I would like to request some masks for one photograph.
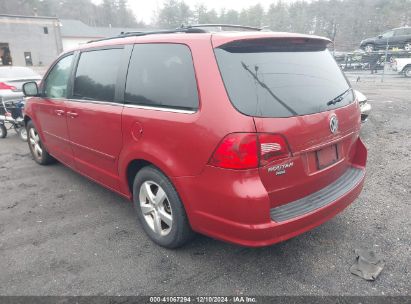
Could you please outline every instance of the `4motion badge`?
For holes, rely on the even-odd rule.
[[[286,169],[293,167],[293,162],[289,162],[287,163],[281,164],[273,166],[269,168],[268,167],[268,172],[275,172],[276,175],[282,175],[286,173]]]

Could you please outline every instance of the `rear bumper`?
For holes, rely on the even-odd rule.
[[[270,202],[268,194],[260,179],[257,169],[244,172],[207,167],[201,176],[189,177],[174,178],[173,181],[185,205],[193,230],[220,240],[251,247],[257,247],[271,245],[288,239],[310,230],[332,218],[343,210],[357,198],[362,189],[365,177],[366,150],[359,139],[357,151],[353,157],[352,164],[341,177],[326,187],[299,200],[274,208],[270,208]]]
[[[313,212],[335,202],[348,193],[350,193],[364,178],[365,173],[364,170],[353,167],[351,167],[346,170],[342,176],[332,183],[318,191],[307,196],[297,200],[271,209],[270,214],[272,220],[278,223],[289,221]]]

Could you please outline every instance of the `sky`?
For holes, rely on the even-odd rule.
[[[196,5],[202,3],[209,9],[215,8],[217,12],[224,8],[229,9],[241,10],[242,9],[254,5],[258,3],[262,4],[266,10],[270,4],[278,0],[261,0],[257,1],[249,0],[203,0],[205,1],[197,0],[184,0],[184,2],[194,9]],[[163,0],[128,0],[128,5],[130,9],[134,12],[134,14],[139,21],[143,21],[146,23],[151,23],[156,11],[162,7]],[[292,2],[297,0],[281,0],[284,2]],[[101,0],[94,0],[93,2],[97,3],[101,2]]]

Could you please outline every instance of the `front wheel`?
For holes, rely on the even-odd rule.
[[[51,163],[54,162],[54,158],[48,153],[43,145],[37,130],[36,129],[32,121],[28,121],[27,125],[28,143],[30,151],[32,155],[34,160],[39,164],[42,165],[46,165]]]
[[[141,169],[135,177],[133,185],[133,201],[136,214],[144,230],[153,241],[159,245],[168,248],[175,248],[180,247],[192,239],[194,233],[191,228],[183,205],[178,194],[169,180],[162,172],[152,166],[148,166]]]
[[[409,51],[411,51],[411,42],[407,42],[404,46],[404,50]]]
[[[5,124],[0,124],[0,138],[5,138],[7,135],[7,130],[5,126],[3,125]]]
[[[411,77],[411,67],[407,67],[404,69],[404,73],[405,77]]]

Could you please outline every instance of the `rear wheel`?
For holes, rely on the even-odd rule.
[[[407,67],[404,69],[404,73],[405,77],[411,77],[411,67]]]
[[[5,138],[7,135],[7,130],[5,126],[3,125],[5,124],[0,124],[0,138]]]
[[[404,46],[404,50],[409,51],[411,51],[411,42],[407,42]]]
[[[42,165],[46,165],[51,163],[54,162],[54,158],[48,153],[42,143],[39,135],[32,121],[28,121],[27,125],[28,143],[30,151],[32,155],[34,160],[39,164]]]
[[[161,246],[168,248],[176,248],[181,246],[191,240],[194,234],[190,227],[184,207],[176,191],[171,183],[165,175],[157,169],[151,166],[147,166],[140,170],[135,177],[133,185],[133,201],[136,214],[144,230],[154,242]]]
[[[370,52],[374,51],[374,45],[372,44],[367,44],[364,49],[366,52]]]

